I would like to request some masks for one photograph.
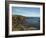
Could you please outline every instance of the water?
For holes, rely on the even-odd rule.
[[[25,20],[27,22],[24,22],[25,25],[29,26],[33,25],[31,26],[34,27],[38,29],[40,29],[40,17],[26,17]]]

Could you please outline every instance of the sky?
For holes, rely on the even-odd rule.
[[[40,17],[40,8],[30,7],[12,7],[12,14],[15,15],[20,15],[28,17]]]

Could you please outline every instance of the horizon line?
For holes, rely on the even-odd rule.
[[[31,17],[41,17],[39,16],[30,16],[20,15],[20,16]],[[16,16],[17,16],[17,15],[16,14]],[[18,14],[18,16],[19,16],[19,15]]]

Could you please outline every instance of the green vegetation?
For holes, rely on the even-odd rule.
[[[22,23],[25,17],[21,16],[17,16],[13,15],[12,20],[12,30],[15,31],[24,30],[24,25],[23,27]]]

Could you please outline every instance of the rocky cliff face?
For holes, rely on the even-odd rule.
[[[25,17],[21,16],[13,16],[12,19],[12,24],[13,28],[12,26],[13,29],[11,30],[19,30],[17,31],[21,30],[24,30],[23,22]]]

